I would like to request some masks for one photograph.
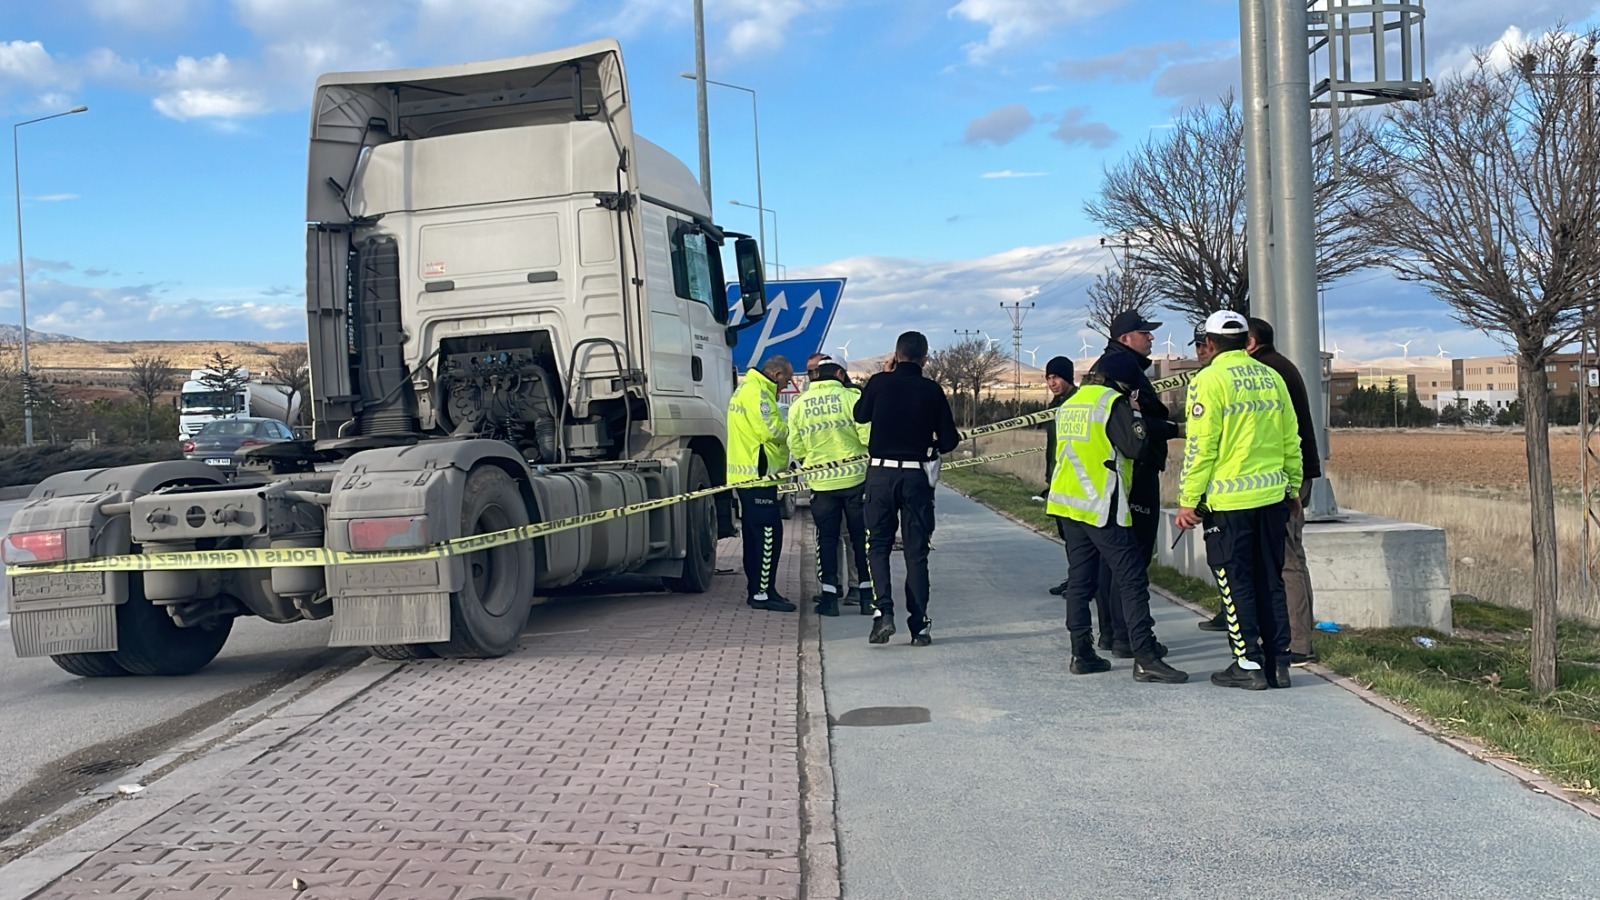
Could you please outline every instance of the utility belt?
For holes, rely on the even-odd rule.
[[[880,458],[870,458],[869,466],[896,469],[919,469],[924,465],[924,461],[893,460]]]

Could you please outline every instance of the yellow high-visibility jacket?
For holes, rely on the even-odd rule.
[[[779,407],[777,385],[759,370],[752,369],[731,396],[728,413],[728,483],[732,485],[753,481],[786,468],[789,462],[786,421]]]
[[[832,380],[820,380],[815,382],[790,405],[788,420],[789,433],[788,444],[793,457],[806,467],[866,455],[871,425],[858,425],[853,419],[853,410],[861,391]],[[807,478],[808,487],[817,491],[832,491],[853,488],[864,483],[866,466],[864,461],[859,465],[816,474]]]
[[[1219,353],[1190,383],[1188,396],[1187,437],[1178,501],[1182,507],[1195,508],[1203,496],[1212,511],[1242,510],[1267,506],[1298,494],[1303,476],[1297,421],[1286,386],[1276,373],[1241,350]]]

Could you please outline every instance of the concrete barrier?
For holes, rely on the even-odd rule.
[[[1401,522],[1352,511],[1344,511],[1340,522],[1308,523],[1304,534],[1308,565],[1315,596],[1315,613],[1318,621],[1332,621],[1360,628],[1413,626],[1431,628],[1447,634],[1452,631],[1448,556],[1444,530],[1430,526]],[[1173,523],[1176,509],[1164,509],[1158,546],[1158,561],[1190,576],[1210,581],[1214,578],[1206,563],[1203,539],[1198,530],[1172,546],[1177,531]]]
[[[18,486],[0,487],[0,502],[22,499],[26,499],[37,485],[22,485]]]

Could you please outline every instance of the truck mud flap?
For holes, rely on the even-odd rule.
[[[450,640],[450,596],[447,592],[372,596],[334,596],[333,625],[329,647],[372,646],[442,642]]]
[[[108,604],[40,610],[15,611],[10,614],[10,628],[16,654],[20,657],[36,657],[66,654],[109,652],[118,650],[116,615],[117,606]]]

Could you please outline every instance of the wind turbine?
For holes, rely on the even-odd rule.
[[[981,332],[991,348],[1000,343],[1000,339],[995,339],[989,336],[986,331],[981,331]]]
[[[1333,354],[1336,365],[1340,356],[1344,352],[1338,346],[1336,340],[1332,346],[1331,353]]]
[[[1043,346],[1040,347],[1036,347],[1030,350],[1024,350],[1030,357],[1030,366],[1037,368],[1036,361],[1036,353]]]
[[[1409,359],[1409,346],[1414,343],[1415,339],[1403,343],[1395,342],[1394,346],[1402,347],[1405,359]]]
[[[1443,345],[1438,345],[1438,350],[1437,357],[1442,358],[1448,358],[1451,353],[1441,346]]]
[[[1092,349],[1090,342],[1087,338],[1083,338],[1083,343],[1080,349],[1080,357],[1088,357]]]
[[[841,351],[843,357],[847,362],[849,358],[849,353],[848,349],[853,340],[853,339],[846,341],[843,345],[837,346],[836,349]]]
[[[1173,359],[1173,351],[1174,343],[1170,331],[1164,343],[1167,352],[1166,355],[1168,359]]]

